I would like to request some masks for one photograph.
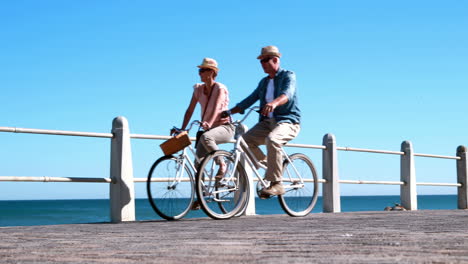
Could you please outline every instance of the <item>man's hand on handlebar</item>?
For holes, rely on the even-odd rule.
[[[237,113],[244,114],[244,110],[239,107],[235,106],[237,107],[235,107],[229,110],[225,111],[224,111],[221,113],[221,117],[224,118]]]
[[[275,110],[276,106],[276,104],[275,104],[271,102],[272,103],[267,103],[261,110],[260,112],[262,114],[260,115],[267,116]]]
[[[221,117],[224,118],[229,117],[231,115],[231,111],[229,110],[225,110],[227,111],[223,111],[221,114]]]

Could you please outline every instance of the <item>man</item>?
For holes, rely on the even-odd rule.
[[[262,47],[261,54],[256,58],[260,60],[263,71],[269,75],[260,80],[257,88],[246,98],[230,110],[231,114],[242,112],[251,106],[258,100],[260,100],[260,115],[259,122],[243,136],[249,147],[258,160],[265,161],[265,156],[258,146],[265,144],[267,148],[267,167],[265,179],[272,182],[269,187],[262,189],[261,193],[264,198],[276,195],[281,195],[285,193],[284,189],[281,183],[282,177],[282,169],[283,159],[281,151],[282,146],[297,136],[300,130],[300,111],[297,104],[296,85],[296,78],[293,72],[280,68],[280,59],[281,55],[277,47],[273,46]]]

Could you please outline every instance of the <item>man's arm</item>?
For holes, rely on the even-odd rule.
[[[260,81],[256,89],[247,97],[230,110],[232,114],[237,113],[243,113],[245,109],[249,108],[252,105],[258,100],[259,100],[260,87],[261,87],[263,81],[264,80]]]
[[[288,97],[284,94],[283,94],[279,96],[271,102],[266,104],[261,110],[261,114],[265,116],[274,111],[277,107],[285,104],[289,101]]]
[[[283,79],[280,85],[279,90],[280,88],[279,94],[280,95],[271,102],[266,104],[261,110],[261,114],[265,116],[272,112],[278,107],[287,103],[294,95],[296,91],[296,78],[295,73],[290,71],[286,71],[283,76]]]

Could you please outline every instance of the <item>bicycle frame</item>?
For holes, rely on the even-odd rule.
[[[236,168],[241,159],[241,158],[245,160],[252,170],[259,181],[263,187],[267,187],[270,185],[262,177],[258,171],[259,168],[266,169],[267,167],[258,160],[250,149],[245,141],[241,135],[236,139],[234,150],[232,151],[235,155],[234,168]],[[304,181],[297,169],[291,161],[288,155],[283,148],[281,148],[282,154],[285,158],[291,165],[295,173],[299,179],[295,184],[285,186],[284,185],[285,189],[304,188]],[[241,125],[252,111],[258,110],[258,106],[250,109],[249,111],[241,121],[234,122],[236,126]],[[287,174],[292,183],[293,179],[290,171],[287,171]],[[233,177],[232,175],[229,177]]]
[[[194,149],[190,144],[188,147],[184,148],[182,153],[175,158],[180,162],[181,160],[181,168],[185,168],[185,166],[188,162],[189,167],[192,171],[195,175],[197,171],[194,164],[191,160],[189,156],[187,154],[187,149],[189,149],[192,154],[199,163],[199,159],[196,154]],[[169,185],[168,188],[172,188],[182,181],[183,181],[182,174],[183,174],[183,170],[182,169],[177,171],[178,172],[175,178],[174,182]]]
[[[201,159],[196,155],[196,150],[191,146],[193,145],[190,145],[183,149],[182,153],[177,156],[175,156],[178,162],[182,161],[181,164],[181,168],[186,168],[185,167],[186,163],[188,162],[189,167],[192,171],[194,176],[197,172],[197,170],[194,163],[193,164],[192,160],[187,153],[187,149],[188,149],[198,163],[199,163]],[[182,181],[183,181],[182,177],[183,171],[183,169],[182,170],[178,170],[178,172],[175,178],[174,182],[169,185],[168,188],[172,188]],[[193,125],[196,124],[200,124],[200,122],[196,120],[190,124],[190,125],[187,131],[190,131]],[[176,130],[180,131],[182,130],[177,129],[174,127]]]

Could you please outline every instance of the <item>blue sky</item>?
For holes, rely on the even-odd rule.
[[[262,46],[277,45],[283,54],[282,67],[296,72],[303,120],[301,133],[292,143],[320,145],[325,133],[334,133],[339,146],[391,150],[399,150],[402,141],[411,140],[417,153],[454,155],[458,145],[468,145],[468,122],[466,102],[468,95],[468,4],[464,1],[253,1],[34,1],[3,1],[0,5],[0,85],[3,94],[0,109],[0,126],[110,133],[112,119],[123,115],[129,120],[131,133],[166,135],[173,125],[179,126],[190,99],[193,84],[199,81],[196,67],[204,57],[216,58],[221,69],[217,80],[228,87],[232,106],[248,95],[264,75],[256,58]],[[0,133],[0,176],[109,177],[109,140],[103,139]],[[7,183],[1,182],[0,200],[26,199],[108,198],[108,184],[24,183]],[[342,179],[399,181],[399,157],[364,153],[339,152],[339,170]],[[456,182],[455,161],[423,158],[415,158],[418,182]],[[152,163],[160,154],[159,141],[132,139],[135,177],[144,177]],[[359,185],[342,185],[342,193],[346,195],[379,194],[399,194],[399,186]],[[420,194],[457,193],[454,187],[417,187]],[[320,170],[321,154],[319,150],[306,150]],[[137,197],[146,197],[143,184],[137,184]],[[257,118],[251,118],[248,123],[253,124]]]

